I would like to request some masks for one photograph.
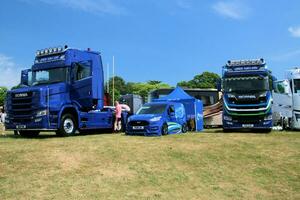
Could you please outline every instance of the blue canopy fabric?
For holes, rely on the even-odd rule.
[[[162,97],[158,99],[153,100],[156,101],[154,100],[164,101],[168,101],[185,100],[190,100],[194,101],[195,99],[196,98],[192,97],[185,92],[181,87],[176,87],[169,95]]]
[[[153,102],[172,101],[179,102],[183,104],[185,108],[187,117],[187,120],[190,122],[194,121],[195,125],[194,126],[196,131],[200,131],[203,130],[203,106],[202,101],[195,98],[189,95],[180,87],[176,87],[169,95],[162,97],[158,99],[153,99]]]

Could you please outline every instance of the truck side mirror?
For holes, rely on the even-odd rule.
[[[21,80],[20,84],[23,85],[24,85],[28,86],[29,84],[29,73],[32,71],[29,69],[25,69],[27,70],[22,70],[21,73]]]

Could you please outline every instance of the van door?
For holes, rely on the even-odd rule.
[[[92,93],[93,95],[92,86],[92,62],[90,61],[85,61],[81,62],[75,63],[72,64],[71,77],[71,84],[70,97],[73,102],[75,102],[80,105],[80,106],[83,111],[87,111],[92,109],[93,107],[93,100]]]

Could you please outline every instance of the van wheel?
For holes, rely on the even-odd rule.
[[[161,132],[161,135],[168,135],[168,125],[167,124],[163,124]]]
[[[182,127],[182,133],[186,133],[188,130],[188,128],[186,124],[183,124]]]
[[[77,124],[74,118],[71,114],[64,114],[62,118],[61,119],[60,127],[58,131],[57,130],[57,135],[65,137],[70,136],[71,136],[75,135]]]
[[[223,132],[226,133],[232,132],[232,130],[231,129],[223,128]]]
[[[30,138],[35,137],[37,137],[39,135],[39,131],[29,131],[23,130],[25,131],[18,131],[21,136],[24,137]]]

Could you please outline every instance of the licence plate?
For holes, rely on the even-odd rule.
[[[243,124],[242,127],[245,128],[253,128],[255,126],[252,124]]]
[[[143,130],[144,128],[144,126],[133,126],[133,128],[132,126],[133,130]]]
[[[26,125],[16,125],[16,129],[26,129]]]

